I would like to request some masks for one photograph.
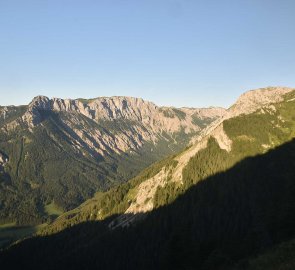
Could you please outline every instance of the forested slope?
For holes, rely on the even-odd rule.
[[[109,230],[108,221],[100,221],[86,222],[51,236],[37,238],[25,241],[6,251],[1,254],[1,265],[17,267],[21,265],[29,269],[35,269],[39,268],[48,269],[69,267],[73,269],[99,267],[104,269],[228,269],[243,259],[254,255],[275,244],[294,236],[295,232],[295,208],[294,191],[295,141],[293,140],[264,154],[242,160],[231,168],[211,176],[198,183],[189,189],[172,203],[161,207],[148,214],[146,218],[129,228]],[[224,155],[220,148],[218,155]]]

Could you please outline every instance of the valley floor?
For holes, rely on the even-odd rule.
[[[36,226],[19,226],[14,223],[8,223],[6,224],[0,225],[0,249],[7,246],[12,243],[20,239],[22,239],[30,236],[36,233],[46,226],[48,224],[43,224]]]

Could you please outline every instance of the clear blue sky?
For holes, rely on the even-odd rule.
[[[53,97],[71,98],[122,95],[142,97],[161,105],[188,106],[200,107],[212,105],[229,106],[243,92],[250,89],[274,85],[295,87],[295,0],[289,0],[161,0],[0,0],[0,105],[26,104],[35,96],[41,94]]]

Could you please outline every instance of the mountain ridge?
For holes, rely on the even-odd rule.
[[[280,125],[285,125],[285,121],[293,121],[287,118],[290,116],[285,115],[283,120],[280,115],[274,116],[280,108],[280,103],[287,104],[292,98],[286,96],[295,92],[295,88],[273,88],[265,88],[247,92],[240,97],[235,104],[228,109],[226,114],[222,117],[213,122],[206,128],[192,141],[190,147],[174,156],[171,161],[165,165],[149,178],[147,178],[136,186],[131,187],[135,190],[130,204],[125,210],[124,214],[115,221],[116,227],[120,224],[127,226],[133,219],[128,217],[128,221],[123,217],[129,214],[134,214],[150,212],[155,208],[153,202],[158,190],[168,188],[171,183],[180,187],[183,183],[183,171],[193,157],[201,151],[206,149],[209,139],[213,137],[216,141],[220,148],[230,153],[233,147],[237,146],[236,138],[230,137],[225,129],[224,123],[227,131],[229,126],[227,123],[231,119],[237,119],[240,117],[249,117],[255,119],[255,112],[258,112],[257,117],[261,118],[270,116],[278,123],[272,127],[280,130]],[[276,146],[278,142],[275,141],[267,143],[267,139],[259,145],[261,153]],[[63,222],[67,223],[67,215],[61,219],[56,220],[57,226],[63,228]],[[260,97],[262,93],[266,98],[256,100],[255,97]],[[255,102],[251,101],[248,100],[249,96],[254,97]],[[237,113],[236,104],[242,108]],[[91,205],[91,201],[85,205]],[[291,139],[293,135],[288,135]],[[249,152],[249,150],[245,150],[245,153]]]
[[[170,154],[175,153],[185,147],[191,137],[224,113],[225,109],[183,109],[159,107],[152,103],[139,98],[116,97],[91,99],[91,101],[67,100],[37,96],[26,106],[14,107],[0,107],[0,150],[9,161],[1,164],[0,187],[3,209],[0,215],[0,222],[19,222],[24,225],[30,220],[34,222],[43,222],[47,215],[45,208],[54,201],[57,206],[65,210],[69,210],[78,205],[98,191],[106,190],[112,186],[127,180],[152,163]],[[20,203],[21,207],[12,207]]]

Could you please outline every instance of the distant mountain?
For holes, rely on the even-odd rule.
[[[145,167],[158,160],[185,147],[192,137],[213,121],[224,115],[226,109],[218,108],[209,108],[201,109],[187,108],[159,107],[152,103],[139,98],[123,97],[102,97],[88,100],[84,99],[73,100],[36,96],[28,106],[10,106],[0,107],[0,223],[35,224],[42,223],[51,218],[50,207],[58,211],[69,210],[78,205],[98,191],[102,191],[127,180]]]
[[[295,89],[287,88],[267,88],[248,92],[242,96],[223,116],[212,123],[197,136],[191,139],[191,145],[179,153],[157,162],[144,170],[133,179],[106,192],[100,192],[77,208],[62,215],[44,229],[40,236],[22,242],[13,246],[0,254],[0,264],[5,267],[25,267],[29,269],[63,269],[67,267],[74,269],[91,269],[95,268],[110,269],[193,269],[209,270],[240,269],[268,269],[275,264],[282,269],[292,269],[292,242],[295,236],[295,171]],[[270,260],[266,250],[277,247],[280,253],[274,263],[264,262],[258,260]],[[284,264],[283,258],[290,260],[290,265]],[[285,247],[281,242],[291,240]],[[263,253],[257,260],[252,258]]]

